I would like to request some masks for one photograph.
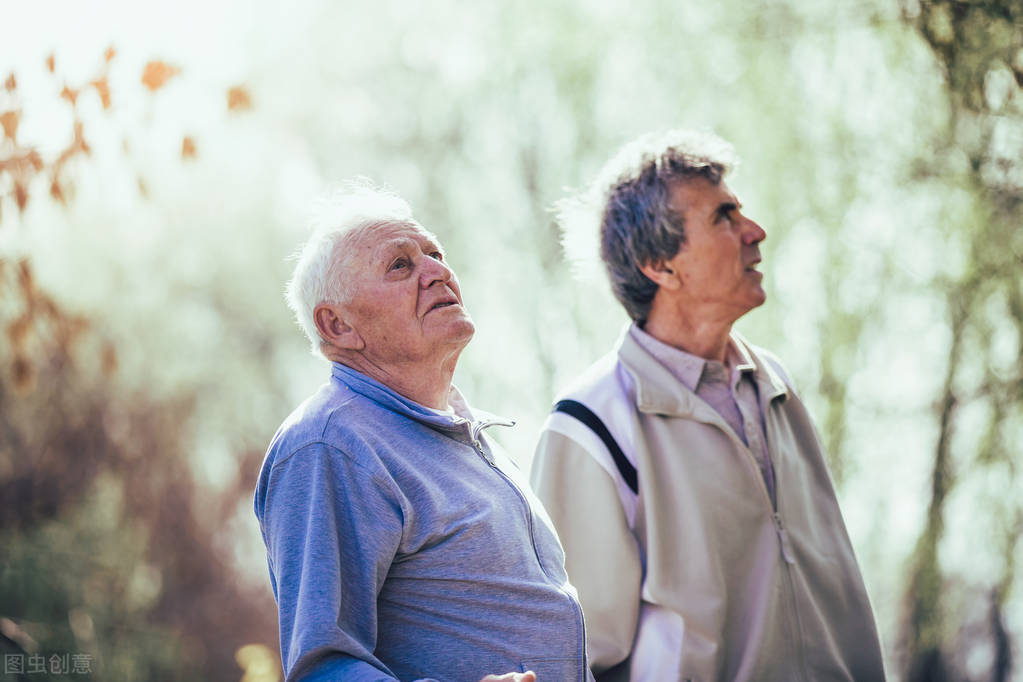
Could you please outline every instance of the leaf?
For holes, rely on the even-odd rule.
[[[13,71],[5,82],[5,89],[10,92],[16,89],[16,79]]]
[[[51,52],[46,59],[46,65],[47,69],[51,74],[55,72],[55,55]]]
[[[182,143],[181,155],[182,159],[186,159],[195,158],[197,152],[195,142],[193,138],[189,136],[184,136]]]
[[[11,110],[0,113],[0,126],[2,126],[4,136],[14,142],[16,142],[16,135],[20,114],[20,112]]]
[[[115,48],[111,44],[104,52],[104,60],[108,63],[112,61],[116,54]]]
[[[141,79],[144,86],[153,92],[163,87],[170,78],[180,73],[180,69],[158,60],[147,62]]]
[[[244,87],[239,85],[229,89],[227,94],[228,98],[228,109],[232,111],[252,110],[252,103],[250,94]]]
[[[27,190],[22,183],[15,181],[14,188],[15,197],[19,210],[23,212],[27,204],[28,196]]]
[[[56,177],[51,181],[50,193],[53,198],[63,204],[66,203],[66,198],[62,187]]]
[[[71,149],[75,149],[79,150],[87,155],[91,154],[91,146],[85,141],[83,133],[83,122],[79,120],[74,122],[74,137]]]
[[[102,105],[104,109],[109,109],[111,105],[110,90],[106,75],[103,77],[90,83],[95,89],[100,97]]]
[[[73,108],[76,104],[77,97],[78,95],[78,91],[70,89],[65,83],[63,90],[61,92],[61,98],[65,99],[69,101]]]
[[[17,279],[26,300],[30,300],[35,298],[35,285],[31,267],[27,258],[20,258],[17,264]]]

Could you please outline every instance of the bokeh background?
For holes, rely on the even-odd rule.
[[[769,236],[763,247],[768,303],[739,322],[744,334],[782,356],[815,415],[881,628],[891,677],[897,680],[1023,680],[1021,571],[1023,393],[1023,3],[1018,0],[718,0],[525,0],[514,2],[183,0],[173,3],[39,1],[0,4],[0,557],[0,650],[7,655],[85,654],[95,680],[279,680],[276,616],[250,496],[266,444],[287,412],[328,376],[289,317],[281,293],[313,199],[346,178],[366,175],[399,191],[445,244],[478,327],[455,378],[474,403],[520,421],[504,442],[528,468],[539,427],[558,388],[611,347],[626,321],[601,278],[587,239],[562,240],[549,209],[556,200],[585,185],[620,144],[648,130],[680,126],[714,130],[734,143],[744,161],[730,183]]]

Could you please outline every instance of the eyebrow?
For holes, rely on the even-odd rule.
[[[427,238],[424,244],[410,237],[398,237],[384,242],[378,245],[377,250],[378,258],[384,260],[388,258],[396,251],[406,248],[411,245],[414,249],[421,249],[426,252],[438,251],[444,255],[444,250],[438,242],[431,238]]]
[[[725,216],[732,211],[738,209],[739,205],[735,202],[731,201],[725,201],[718,205],[714,213],[715,216]]]

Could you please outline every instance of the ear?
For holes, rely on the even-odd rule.
[[[356,330],[344,320],[340,306],[333,304],[324,304],[317,305],[313,313],[313,317],[317,330],[326,343],[344,350],[362,350],[365,346],[365,342]]]
[[[681,276],[667,261],[658,261],[639,266],[640,270],[645,276],[656,284],[661,288],[672,290],[677,289],[681,287]]]

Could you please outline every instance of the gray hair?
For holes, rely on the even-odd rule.
[[[344,280],[345,250],[351,236],[363,230],[377,226],[414,223],[410,206],[399,196],[375,185],[369,180],[361,178],[350,182],[317,202],[313,209],[310,224],[311,236],[294,257],[297,262],[291,278],[286,287],[285,298],[298,323],[310,341],[313,353],[322,355],[322,340],[315,325],[314,310],[320,303],[339,304],[347,301],[351,289]]]
[[[713,134],[681,130],[671,131],[645,135],[624,146],[603,168],[590,188],[581,195],[563,200],[556,205],[558,221],[563,233],[566,251],[572,257],[571,233],[583,229],[592,232],[599,223],[600,254],[614,294],[634,321],[642,322],[646,320],[658,286],[643,274],[639,267],[667,260],[675,256],[686,240],[682,216],[670,207],[670,191],[673,183],[701,176],[716,184],[737,164],[734,150],[730,144]]]

